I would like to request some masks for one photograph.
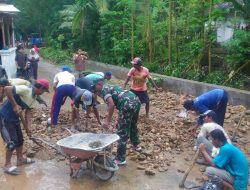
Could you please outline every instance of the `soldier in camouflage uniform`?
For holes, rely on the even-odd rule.
[[[115,161],[118,165],[122,165],[126,164],[126,146],[128,138],[130,138],[131,142],[135,148],[138,147],[139,143],[140,143],[138,135],[137,122],[140,108],[141,104],[139,98],[133,93],[131,91],[123,90],[119,87],[104,86],[101,91],[100,95],[108,105],[108,114],[105,121],[103,125],[105,127],[109,127],[115,107],[119,110],[119,116],[117,124],[117,133],[120,137],[118,144],[117,155]]]

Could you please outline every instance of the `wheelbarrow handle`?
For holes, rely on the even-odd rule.
[[[43,143],[52,148],[62,155],[64,155],[64,154],[61,150],[61,149],[42,139],[37,137],[31,137],[32,140],[37,142],[34,143],[37,143],[43,147],[46,148],[45,146],[41,145],[42,144],[37,141],[39,141]]]

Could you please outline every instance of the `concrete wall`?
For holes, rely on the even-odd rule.
[[[0,50],[0,53],[2,62],[2,66],[4,67],[9,78],[15,78],[16,74],[16,67],[15,60],[16,52],[16,48],[10,48],[7,50]]]
[[[178,94],[182,93],[183,94],[191,94],[189,95],[197,96],[207,91],[215,88],[219,88],[227,90],[229,94],[229,103],[235,105],[241,104],[248,108],[249,110],[250,106],[250,91],[240,90],[212,84],[198,82],[189,80],[172,77],[156,74],[151,74],[155,77],[158,77],[163,79],[162,87],[167,90],[174,92]],[[87,69],[91,69],[105,72],[110,70],[116,78],[123,79],[125,79],[129,70],[129,69],[117,66],[106,64],[101,63],[92,61],[88,61],[87,65]]]

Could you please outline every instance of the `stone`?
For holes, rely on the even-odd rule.
[[[155,169],[157,169],[159,167],[156,163],[153,167]]]
[[[245,115],[250,115],[250,110],[246,110]]]
[[[142,155],[143,154],[146,156],[152,156],[153,154],[153,150],[151,149],[146,149],[142,151]]]
[[[139,165],[137,165],[137,169],[140,170],[145,170],[146,169],[145,166]]]
[[[231,113],[226,113],[225,115],[225,119],[227,119],[231,117]]]
[[[181,169],[177,169],[178,172],[182,173],[186,172],[185,171]]]
[[[205,169],[205,167],[202,167],[200,168],[199,169],[200,172],[205,172],[206,167]]]
[[[155,170],[154,170],[150,168],[149,168],[145,170],[145,174],[148,175],[150,175],[151,176],[156,174]]]
[[[240,128],[239,126],[238,131],[242,133],[246,133],[247,131],[248,130],[244,127]]]
[[[165,172],[165,169],[163,167],[159,167],[158,170],[160,172]]]
[[[137,160],[137,156],[130,156],[130,160],[135,161]]]
[[[147,159],[147,157],[143,154],[139,154],[137,157],[137,158],[139,161],[143,161]]]
[[[59,156],[57,159],[57,161],[64,161],[66,158],[63,156]]]
[[[32,150],[28,150],[30,151],[27,151],[26,156],[32,158],[35,156],[36,152],[37,151]]]
[[[146,160],[138,162],[142,165],[144,165],[148,164],[148,161]]]

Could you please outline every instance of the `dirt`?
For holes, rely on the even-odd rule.
[[[31,157],[34,157],[37,162],[29,166],[22,168],[22,172],[26,174],[15,178],[14,185],[10,185],[9,182],[14,180],[14,178],[0,173],[0,180],[2,180],[4,189],[34,189],[34,184],[39,189],[79,189],[84,187],[84,189],[101,189],[105,190],[112,189],[133,189],[137,190],[146,189],[179,189],[178,186],[180,180],[191,161],[195,153],[192,149],[194,144],[194,138],[188,131],[189,128],[195,125],[196,114],[191,112],[186,118],[178,117],[178,113],[182,110],[182,104],[185,99],[193,98],[189,96],[179,95],[167,91],[157,92],[149,90],[151,104],[150,113],[150,119],[146,119],[144,106],[142,106],[138,125],[142,149],[142,152],[136,152],[130,143],[128,143],[127,157],[128,165],[120,168],[113,178],[107,182],[100,182],[88,173],[76,181],[72,179],[68,176],[69,168],[67,159],[45,144],[46,149],[29,140],[24,131],[25,145],[24,151]],[[47,133],[47,121],[49,117],[49,109],[39,106],[33,112],[32,126],[34,135],[54,145],[59,140],[70,135],[65,128],[71,128],[71,113],[69,108],[69,102],[66,102],[60,113],[59,122],[58,126],[54,129],[52,134]],[[238,146],[244,151],[249,159],[250,153],[249,139],[250,119],[250,112],[247,111],[241,122],[236,138]],[[229,105],[227,111],[224,128],[231,136],[240,119],[241,114],[244,110],[244,106],[233,106]],[[81,112],[81,129],[85,132],[101,133],[110,132],[115,132],[115,125],[117,117],[117,113],[115,113],[112,122],[112,126],[107,130],[99,126],[93,114],[91,114],[89,125],[85,127],[85,115]],[[51,64],[42,63],[39,68],[41,76],[49,78],[52,81],[54,75],[59,69]],[[187,178],[197,184],[201,183],[201,177],[205,167],[200,165],[196,165]],[[46,100],[50,105],[53,92],[45,95]],[[101,108],[101,118],[104,119],[105,113],[105,109]],[[122,81],[114,79],[115,83],[122,84]],[[0,146],[0,153],[4,153],[2,146]],[[3,156],[0,160],[0,164],[3,164]],[[61,183],[57,182],[56,179],[60,179]],[[26,186],[22,186],[25,182]]]

